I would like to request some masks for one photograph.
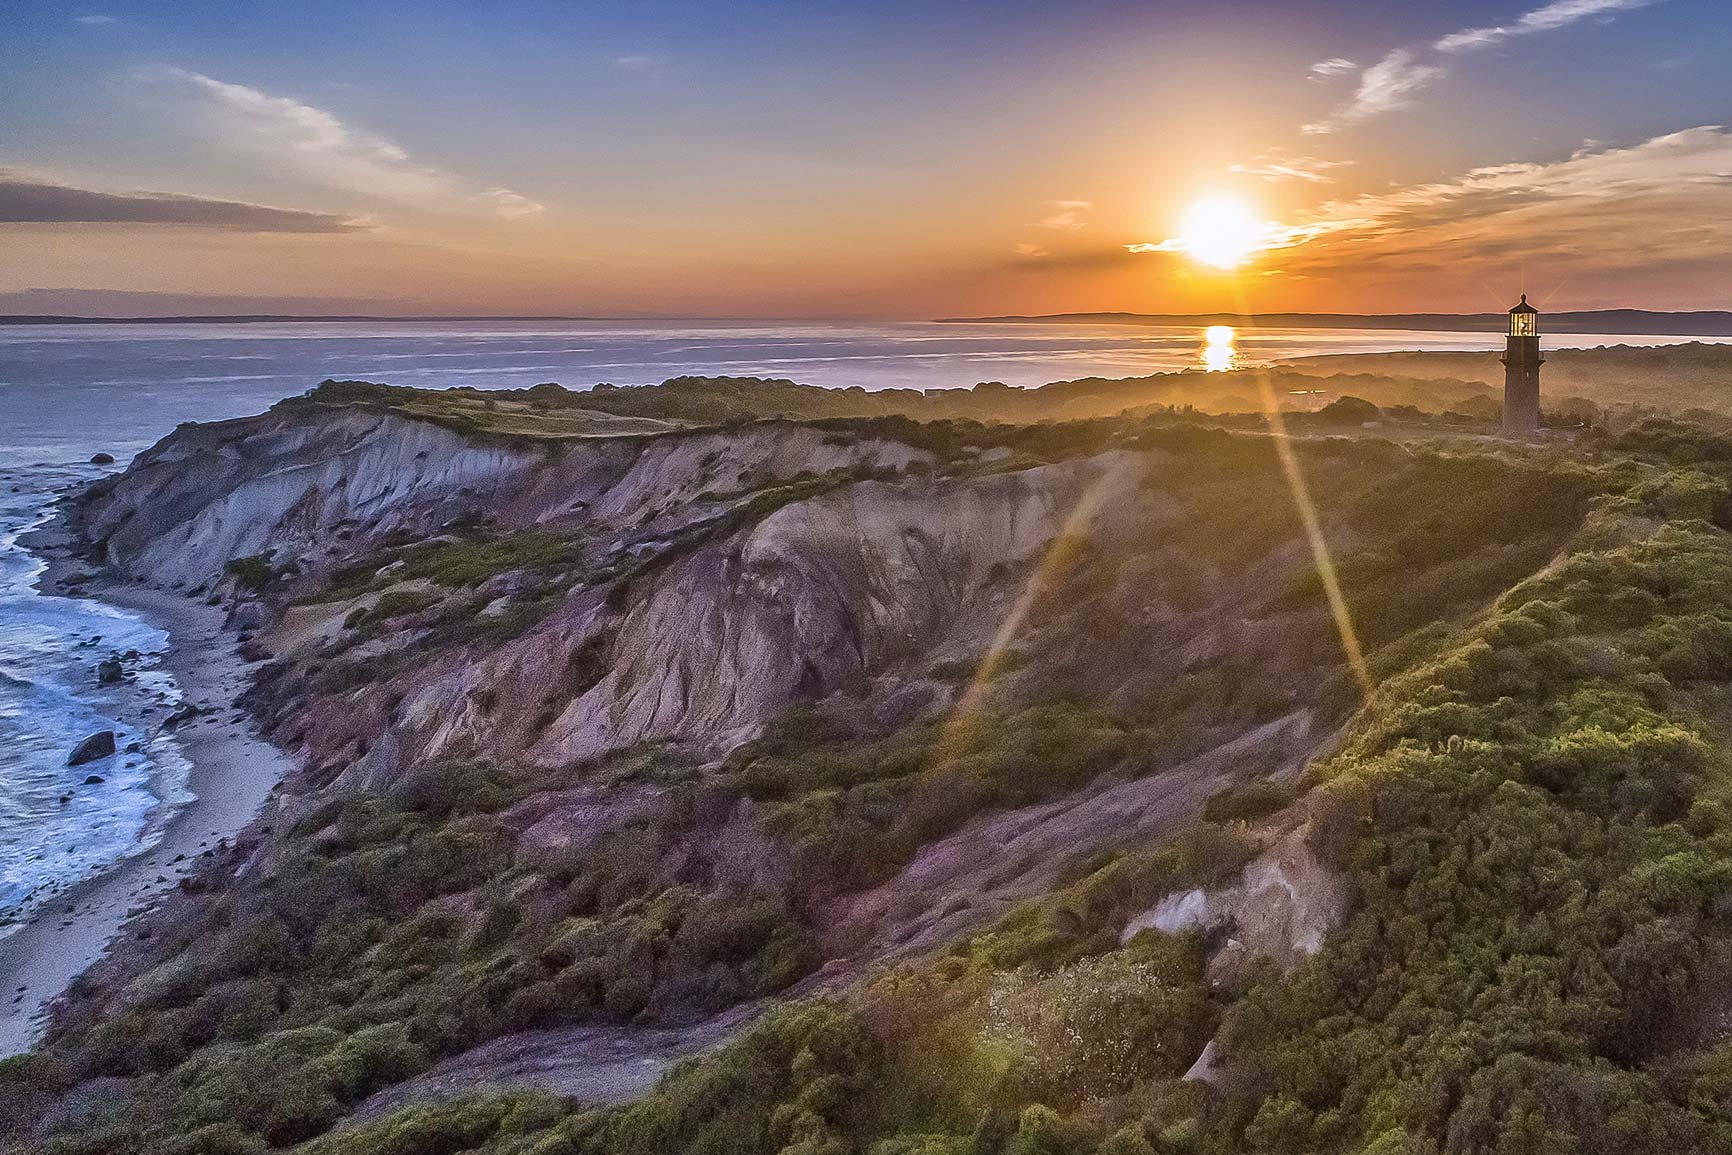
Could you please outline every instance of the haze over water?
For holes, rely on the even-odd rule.
[[[393,322],[370,321],[219,324],[0,325],[0,405],[9,420],[0,429],[0,464],[82,460],[102,449],[124,461],[183,421],[219,419],[255,413],[330,376],[427,387],[521,387],[552,380],[577,390],[600,382],[650,384],[683,374],[786,377],[807,384],[835,387],[966,387],[987,380],[1025,386],[1084,376],[1125,377],[1205,365],[1205,333],[1197,328],[1026,324],[700,322]],[[1501,345],[1501,334],[1337,329],[1241,330],[1236,334],[1236,363],[1255,364],[1301,355],[1410,349],[1490,349]],[[1651,344],[1684,339],[1575,335],[1547,339],[1547,347],[1584,346],[1627,340]]]

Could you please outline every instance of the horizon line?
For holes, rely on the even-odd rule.
[[[1261,312],[1226,310],[1165,313],[1105,310],[1028,314],[1003,314],[902,318],[871,315],[838,315],[791,317],[768,314],[513,314],[475,313],[412,314],[364,313],[229,313],[149,315],[0,313],[0,324],[106,324],[386,322],[419,323],[498,321],[529,322],[633,322],[656,321],[755,322],[852,322],[952,324],[1085,322],[1091,319],[1197,322],[1227,319],[1292,318],[1377,321],[1427,319],[1481,320],[1503,316],[1499,311],[1459,312],[1420,310],[1376,313],[1276,310]],[[1715,316],[1732,318],[1732,308],[1670,309],[1666,310],[1621,306],[1590,309],[1559,309],[1546,315],[1556,318],[1630,315],[1670,318]]]

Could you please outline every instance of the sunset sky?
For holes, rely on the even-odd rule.
[[[162,313],[243,311],[893,317],[1104,310],[1479,311],[1502,308],[1523,285],[1549,308],[1732,308],[1732,4],[1724,0],[1575,0],[1406,4],[1371,2],[769,3],[43,3],[9,0],[0,27],[0,312]],[[1231,269],[1205,264],[1209,222],[1225,217]]]

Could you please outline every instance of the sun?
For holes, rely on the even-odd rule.
[[[1218,269],[1228,270],[1238,267],[1263,248],[1264,226],[1245,202],[1234,197],[1224,195],[1204,198],[1195,202],[1187,212],[1179,237],[1184,252],[1194,260]]]

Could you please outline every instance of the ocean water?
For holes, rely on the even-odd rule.
[[[179,690],[160,665],[168,637],[133,615],[95,601],[44,595],[32,588],[43,566],[17,539],[46,519],[58,490],[99,473],[90,466],[0,468],[0,936],[22,914],[51,898],[56,889],[98,870],[132,850],[148,844],[175,804],[184,801],[188,767],[172,735],[118,721],[96,682],[96,665],[111,653],[138,653],[125,664],[135,675],[125,693],[134,699],[162,695],[153,717],[163,718],[179,703]],[[75,768],[65,765],[69,751],[89,734],[112,728],[121,754]],[[104,781],[86,784],[92,774]]]
[[[1209,365],[1203,331],[1192,328],[1038,324],[617,322],[373,322],[0,326],[0,464],[84,460],[101,449],[124,461],[181,422],[252,414],[333,376],[418,386],[522,387],[550,380],[578,389],[598,383],[649,384],[682,374],[762,375],[834,387],[964,387],[988,380],[1023,386],[1092,375],[1118,377]],[[1238,363],[1259,363],[1310,354],[1423,349],[1487,349],[1501,346],[1499,334],[1371,330],[1240,330],[1232,350]],[[1573,335],[1547,339],[1548,346],[1590,345],[1630,338]],[[1644,343],[1669,343],[1683,338],[1636,338]]]
[[[1260,363],[1310,354],[1426,349],[1468,350],[1498,347],[1498,333],[1277,329],[1239,332],[1226,356],[1197,329],[1113,326],[668,322],[484,322],[0,325],[0,932],[25,901],[87,875],[148,841],[186,794],[186,764],[170,734],[117,722],[113,702],[96,688],[95,665],[112,651],[136,650],[138,688],[174,700],[180,692],[159,664],[166,637],[133,614],[86,600],[41,595],[32,588],[41,565],[19,545],[18,536],[45,518],[57,491],[101,472],[84,462],[101,450],[124,462],[184,421],[207,421],[255,413],[330,376],[421,386],[520,387],[551,380],[577,389],[602,381],[644,385],[685,373],[776,376],[829,387],[964,387],[990,379],[1024,387],[1082,376],[1132,376],[1173,369]],[[116,729],[121,748],[137,741],[141,751],[82,768],[64,766],[72,745],[99,729]],[[1550,346],[1673,342],[1687,338],[1576,335],[1547,339]],[[83,786],[92,771],[106,781]]]

